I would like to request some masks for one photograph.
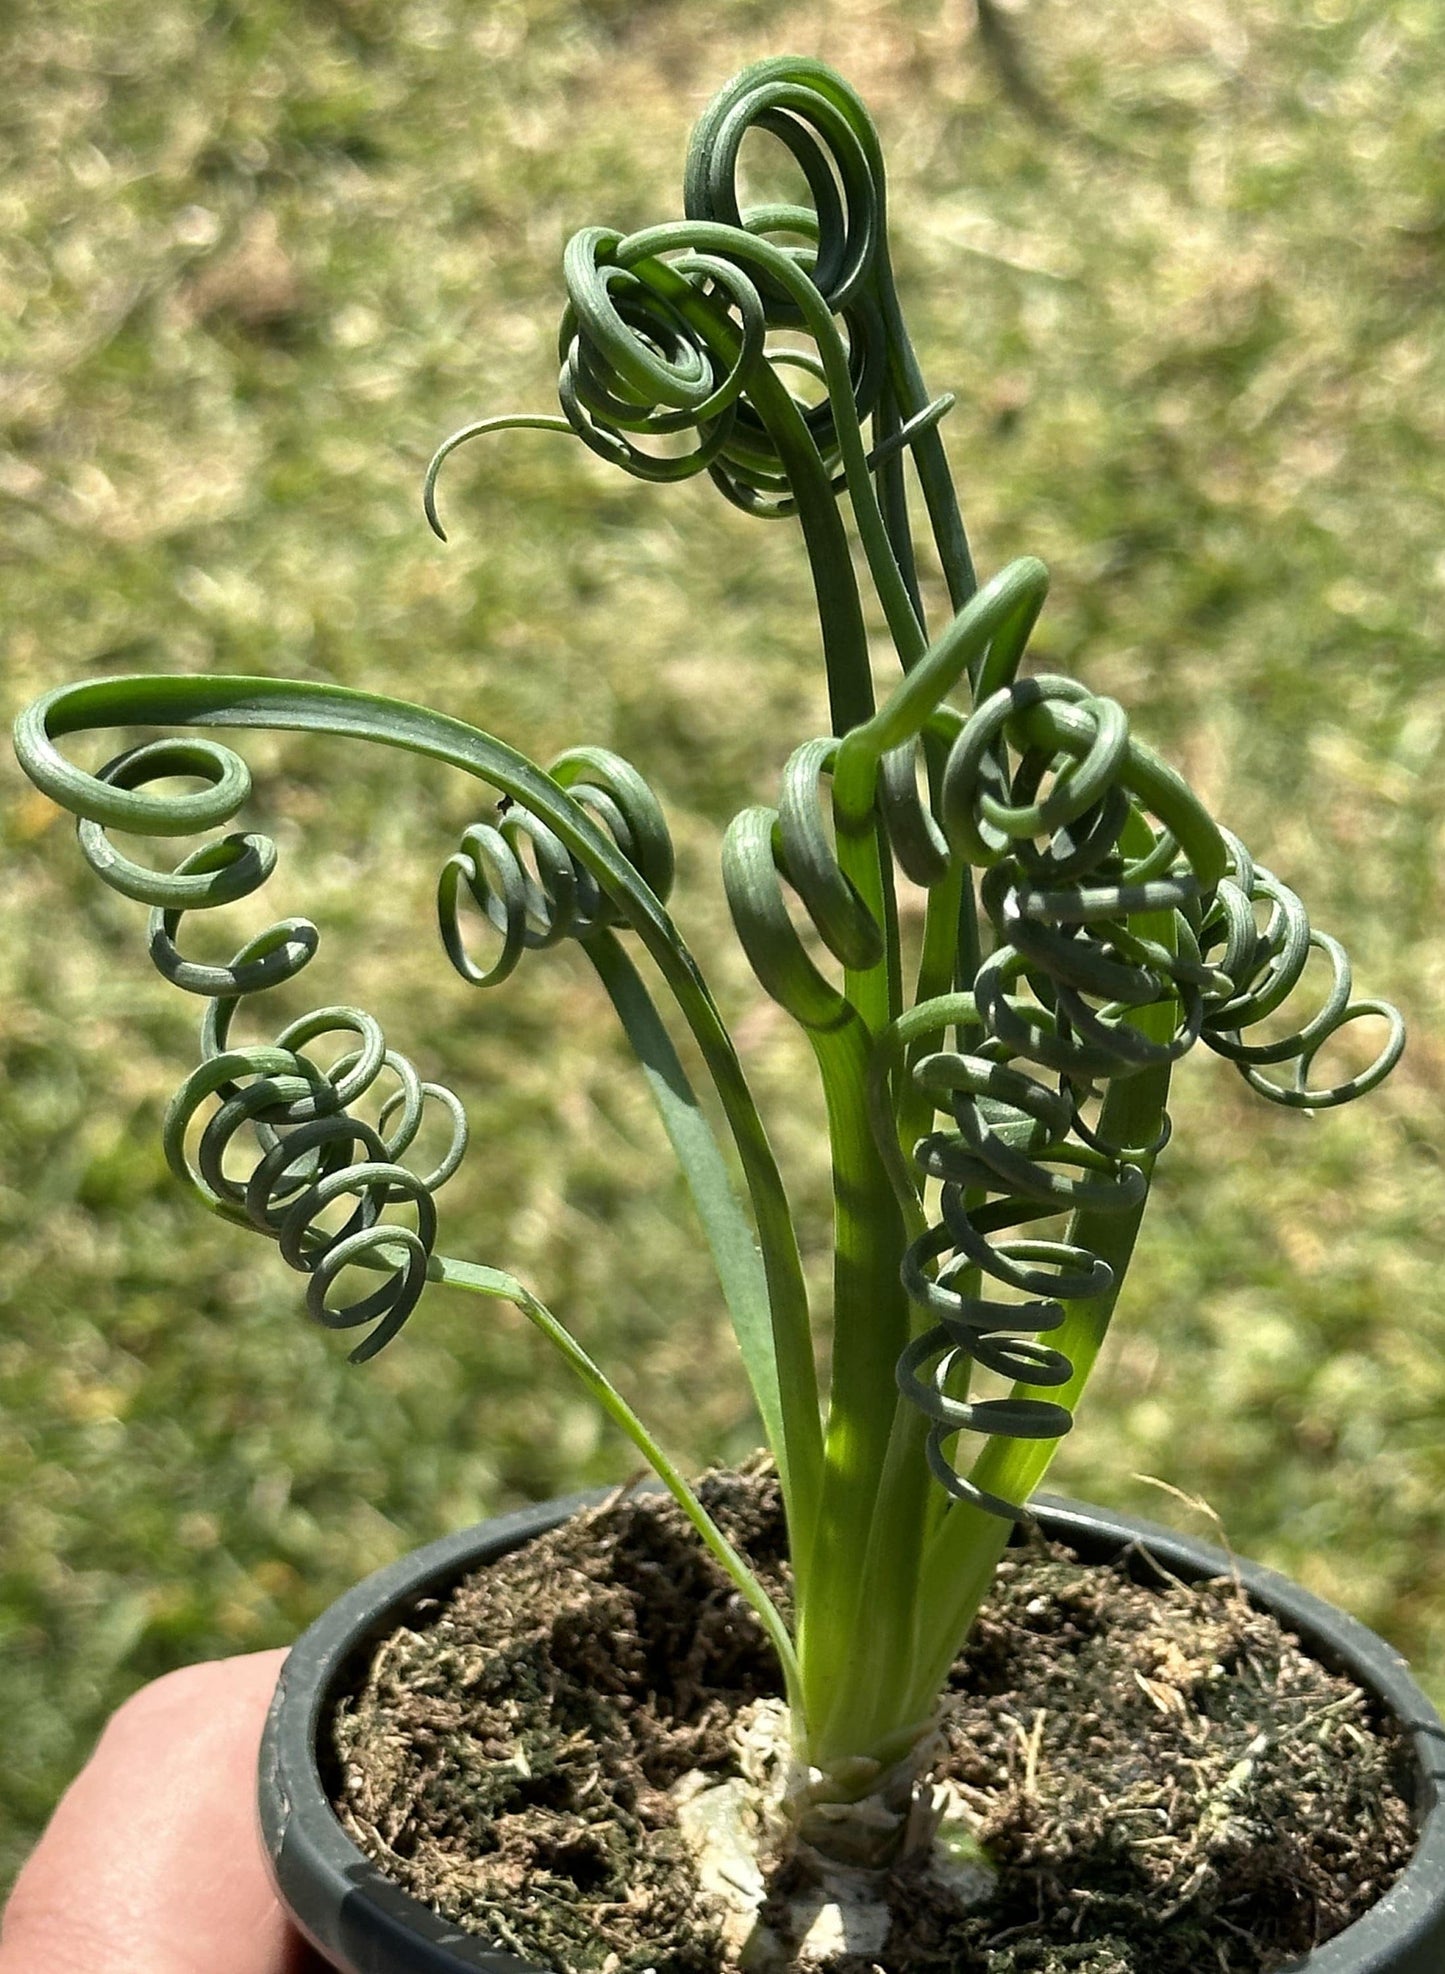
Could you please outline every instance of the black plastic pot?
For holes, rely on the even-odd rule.
[[[281,1898],[324,1958],[349,1974],[545,1974],[533,1964],[489,1947],[440,1918],[386,1879],[345,1835],[330,1806],[318,1744],[337,1697],[353,1686],[375,1644],[423,1600],[441,1595],[465,1573],[524,1544],[599,1497],[578,1495],[499,1518],[428,1545],[369,1578],[333,1605],[300,1639],[284,1664],[261,1751],[259,1805],[266,1852]],[[1441,1974],[1445,1967],[1445,1726],[1396,1653],[1372,1632],[1270,1570],[1244,1561],[1238,1570],[1251,1600],[1276,1615],[1318,1659],[1373,1692],[1407,1729],[1414,1748],[1420,1842],[1411,1863],[1385,1897],[1350,1928],[1292,1965],[1301,1974]],[[1193,1581],[1226,1573],[1232,1565],[1220,1551],[1150,1523],[1042,1495],[1033,1504],[1046,1534],[1065,1541],[1086,1561],[1103,1561],[1135,1545],[1142,1577],[1152,1556],[1172,1574]]]

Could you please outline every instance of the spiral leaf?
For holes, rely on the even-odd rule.
[[[954,1432],[1052,1439],[1070,1423],[1057,1404],[1032,1396],[968,1403],[949,1390],[970,1363],[1040,1388],[1068,1383],[1074,1368],[1066,1355],[1027,1339],[1061,1326],[1065,1302],[1105,1297],[1115,1288],[1114,1270],[1077,1243],[999,1236],[1044,1214],[1126,1214],[1143,1206],[1147,1170],[1168,1137],[1167,1113],[1150,1145],[1108,1144],[1085,1120],[1086,1107],[1118,1080],[1165,1070],[1200,1039],[1236,1062],[1253,1086],[1275,1100],[1308,1108],[1338,1102],[1375,1085],[1398,1058],[1404,1027],[1384,1003],[1351,1003],[1349,963],[1338,943],[1312,931],[1299,901],[1213,823],[1183,781],[1131,736],[1121,709],[1072,681],[1045,675],[998,686],[963,724],[940,779],[940,819],[953,851],[985,870],[980,894],[996,937],[972,984],[977,1026],[968,1047],[918,1060],[913,1077],[951,1117],[951,1128],[922,1138],[914,1154],[923,1175],[941,1181],[940,1219],[910,1246],[903,1275],[913,1301],[935,1321],[899,1361],[899,1387],[930,1418],[929,1461],[950,1492],[996,1514],[1020,1513],[949,1466],[942,1449]],[[1389,1021],[1388,1041],[1369,1071],[1330,1091],[1307,1088],[1309,1064],[1338,1027],[1369,1012]],[[1330,956],[1335,980],[1322,1008],[1291,1037],[1268,1045],[1243,1042],[1240,1031],[1276,1012],[1297,985],[1311,946]],[[1142,1032],[1139,1011],[1167,1007],[1173,1032],[1162,1038]],[[1272,1085],[1255,1065],[1293,1061],[1295,1085]],[[1024,1300],[993,1301],[972,1282],[1000,1282]],[[1254,901],[1270,904],[1266,928],[1255,930]]]
[[[457,973],[479,988],[498,984],[513,971],[524,950],[547,948],[568,937],[585,941],[601,928],[625,926],[629,919],[618,903],[601,889],[584,860],[567,846],[550,826],[526,806],[504,798],[495,821],[472,824],[443,868],[438,885],[438,918],[444,949]],[[550,765],[549,774],[595,822],[660,903],[670,895],[675,871],[672,843],[660,803],[640,775],[622,758],[603,748],[583,747],[565,752]],[[468,951],[460,917],[463,891],[500,937],[500,947],[489,965],[479,966]]]
[[[1398,1062],[1405,1044],[1404,1022],[1395,1007],[1378,999],[1353,999],[1352,966],[1339,941],[1314,929],[1298,896],[1269,870],[1255,864],[1238,838],[1226,832],[1232,865],[1201,928],[1201,943],[1207,951],[1220,950],[1218,965],[1231,984],[1228,997],[1211,1005],[1201,1035],[1208,1046],[1234,1063],[1255,1092],[1282,1106],[1310,1110],[1336,1107],[1378,1086]],[[1372,1016],[1386,1023],[1385,1039],[1366,1068],[1340,1084],[1311,1088],[1309,1080],[1317,1056],[1350,1023]],[[1281,1011],[1299,988],[1311,949],[1325,954],[1331,968],[1331,984],[1320,1007],[1287,1034],[1267,1043],[1246,1041],[1245,1031]],[[1294,1081],[1282,1084],[1263,1074],[1262,1065],[1292,1064]],[[1255,904],[1269,907],[1264,929],[1256,927]]]
[[[174,1097],[163,1127],[168,1163],[212,1211],[275,1239],[287,1263],[308,1275],[307,1312],[329,1328],[374,1327],[350,1355],[358,1363],[376,1354],[398,1331],[422,1294],[438,1228],[433,1194],[457,1168],[468,1141],[465,1117],[458,1099],[442,1086],[421,1081],[407,1058],[387,1048],[376,1023],[358,1009],[322,1009],[283,1030],[272,1045],[220,1050],[206,1057]],[[449,1144],[438,1166],[420,1176],[399,1161],[418,1132],[428,1101],[438,1103],[449,1115]],[[351,1264],[381,1271],[388,1277],[377,1289],[337,1308],[327,1299],[342,1270]],[[324,1069],[305,1053],[305,1043],[338,1031],[354,1033],[361,1044]],[[385,1071],[396,1082],[373,1125],[352,1114],[349,1107],[370,1092]],[[326,1210],[349,1200],[352,1210],[339,1228],[325,1225]],[[186,1151],[189,1128],[205,1116],[195,1155]],[[395,1208],[412,1213],[415,1227],[382,1218]]]
[[[234,902],[256,892],[275,870],[276,846],[265,836],[236,832],[192,850],[170,872],[141,865],[114,848],[109,827],[166,835],[232,820],[250,792],[250,776],[239,756],[214,741],[188,739],[149,742],[114,757],[89,784],[77,834],[87,863],[109,887],[150,907],[149,948],[153,963],[173,985],[209,1000],[201,1025],[202,1060],[170,1103],[162,1132],[168,1163],[209,1209],[273,1238],[288,1263],[309,1276],[306,1307],[314,1319],[330,1328],[372,1327],[350,1356],[358,1362],[373,1356],[398,1332],[424,1289],[438,1225],[433,1194],[455,1172],[468,1142],[465,1115],[453,1092],[420,1079],[408,1059],[387,1047],[378,1024],[360,1009],[323,1007],[286,1026],[271,1045],[232,1046],[229,1033],[243,999],[298,977],[318,949],[317,928],[305,919],[282,919],[249,940],[224,965],[189,960],[178,943],[184,913]],[[447,1113],[450,1142],[435,1169],[420,1177],[400,1161],[416,1137],[428,1103]],[[386,1275],[378,1289],[339,1306],[329,1298],[344,1268],[355,1265]],[[306,1053],[308,1044],[341,1033],[356,1042],[325,1069]],[[385,1076],[395,1083],[371,1124],[350,1112]],[[200,796],[156,792],[151,783],[197,774],[210,785]],[[328,1224],[345,1201],[352,1203],[339,1228]],[[195,1154],[187,1150],[188,1132],[201,1124]],[[75,797],[77,773],[67,769],[67,793]],[[414,1225],[384,1215],[408,1212]]]

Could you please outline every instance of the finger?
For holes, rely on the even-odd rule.
[[[324,1965],[295,1936],[276,1899],[264,1865],[255,1806],[257,1762],[261,1730],[285,1652],[273,1651],[181,1669],[142,1689],[117,1712],[18,1879],[0,1931],[0,1974],[310,1974]]]

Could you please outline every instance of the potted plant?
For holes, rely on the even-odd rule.
[[[703,113],[686,166],[685,219],[632,233],[586,228],[566,248],[559,416],[484,418],[439,449],[424,494],[434,528],[437,469],[459,443],[520,425],[569,433],[627,472],[662,483],[704,473],[744,512],[799,520],[815,586],[832,729],[793,752],[776,802],[735,816],[721,851],[733,923],[758,982],[806,1033],[817,1060],[834,1170],[834,1261],[827,1390],[785,1186],[726,1024],[668,908],[675,866],[662,809],[636,769],[605,749],[578,745],[544,768],[475,726],[404,702],[307,682],[151,676],[64,685],[21,715],[16,748],[35,784],[78,816],[82,854],[106,884],[150,907],[150,955],[167,979],[205,999],[200,1060],[169,1107],[164,1140],[170,1166],[215,1214],[275,1239],[323,1325],[365,1330],[352,1359],[370,1358],[397,1334],[431,1281],[514,1303],[549,1338],[653,1469],[700,1544],[705,1581],[731,1586],[726,1622],[768,1656],[787,1707],[755,1714],[741,1790],[702,1775],[660,1820],[685,1827],[704,1882],[726,1905],[727,1856],[751,1954],[862,1966],[886,1952],[871,1918],[908,1874],[964,1907],[990,1881],[963,1795],[931,1780],[942,1694],[1016,1529],[1039,1519],[1090,1558],[1131,1548],[1187,1581],[1211,1577],[1219,1557],[1140,1526],[1034,1500],[1107,1334],[1169,1126],[1173,1065],[1203,1041],[1270,1101],[1306,1111],[1334,1107],[1378,1085],[1401,1055],[1403,1023],[1385,1002],[1356,998],[1345,950],[1140,739],[1117,704],[1072,679],[1020,669],[1048,584],[1042,563],[1024,557],[979,587],[938,432],[952,399],[926,392],[888,266],[882,152],[863,104],[821,63],[778,58],[743,72]],[[444,1251],[435,1199],[466,1151],[465,1113],[357,1008],[320,1008],[260,1044],[238,1032],[244,1003],[302,973],[319,941],[308,920],[275,923],[220,965],[186,957],[183,916],[251,896],[275,867],[275,845],[250,830],[219,836],[159,871],[117,849],[110,831],[171,838],[226,828],[250,799],[245,763],[205,729],[313,731],[407,749],[474,775],[499,798],[441,869],[437,895],[442,944],[463,979],[498,986],[530,950],[575,938],[614,1004],[684,1173],[733,1323],[768,1448],[789,1563],[782,1576],[747,1553],[725,1490],[685,1479],[580,1340],[514,1275]],[[338,1790],[331,1718],[376,1642],[420,1608],[437,1609],[461,1574],[563,1524],[573,1502],[436,1544],[345,1598],[292,1653],[263,1758],[263,1817],[282,1889],[323,1951],[354,1969],[526,1966],[389,1883],[343,1831],[322,1785]],[[1235,1583],[1394,1713],[1419,1823],[1414,1863],[1310,1967],[1426,1969],[1445,1953],[1439,1723],[1388,1648],[1267,1573],[1236,1567]],[[783,141],[807,179],[812,204],[739,208],[738,149],[754,127]],[[928,626],[908,499],[911,466],[950,603],[947,624]],[[58,743],[77,732],[136,727],[184,730],[128,747],[93,774],[68,761]],[[1336,1036],[1365,1018],[1382,1030],[1372,1060],[1334,1081],[1316,1065]],[[876,692],[859,562],[902,669]],[[1312,953],[1330,973],[1318,1004],[1290,1018]],[[699,1100],[668,1022],[682,1025],[711,1088]],[[788,1888],[836,1932],[795,1934]],[[900,886],[922,899],[916,937],[901,933]],[[435,1159],[411,1155],[438,1116],[448,1143]]]

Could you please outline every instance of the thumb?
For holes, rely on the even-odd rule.
[[[321,1974],[324,1965],[295,1934],[276,1898],[265,1867],[255,1809],[256,1771],[261,1731],[284,1653],[273,1651],[183,1668],[142,1689],[118,1710],[16,1882],[0,1932],[0,1974]]]

